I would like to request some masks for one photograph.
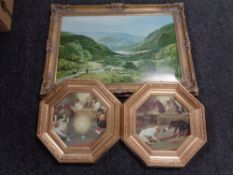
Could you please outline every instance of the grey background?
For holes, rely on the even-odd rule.
[[[184,0],[187,19],[187,24],[192,47],[193,60],[201,95],[197,98],[205,105],[206,111],[208,138],[208,142],[189,163],[185,168],[179,169],[146,168],[140,160],[121,142],[117,144],[108,152],[95,164],[91,165],[69,164],[59,164],[36,137],[40,85],[41,85],[45,59],[46,45],[49,27],[50,3],[91,4],[97,3],[104,4],[113,2],[132,3],[161,3],[176,2],[171,0],[147,0],[143,1],[135,0],[122,1],[92,0],[69,1],[61,0],[15,0],[12,32],[8,33],[0,33],[0,76],[1,74],[0,92],[0,175],[7,175],[15,174],[24,175],[66,175],[84,175],[95,174],[130,175],[128,174],[149,175],[155,174],[168,175],[178,174],[185,175],[203,174],[218,175],[233,175],[233,111],[233,68],[232,70],[233,62],[233,0]]]

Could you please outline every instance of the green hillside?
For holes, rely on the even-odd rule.
[[[148,35],[144,40],[144,41],[138,44],[131,47],[131,50],[137,50],[135,51],[142,50],[153,50],[154,52],[158,51],[162,48],[170,44],[176,43],[176,35],[174,29],[173,23],[164,26],[157,30],[156,30]]]
[[[60,42],[59,55],[58,68],[57,77],[58,79],[67,76],[71,75],[79,71],[83,67],[87,64],[88,61],[95,60],[93,61],[103,60],[108,58],[115,54],[114,52],[109,49],[105,46],[96,42],[92,39],[88,37],[81,35],[77,35],[70,33],[66,32],[62,32],[61,35]]]
[[[94,57],[91,57],[95,60],[99,60],[106,56],[112,55],[115,53],[105,46],[94,41],[93,39],[86,36],[81,35],[77,35],[70,33],[66,32],[62,32],[61,34],[60,45],[65,47],[63,48],[67,49],[65,51],[69,52],[70,51],[69,46],[72,42],[77,47],[82,47],[82,49],[87,51]],[[63,52],[64,51],[60,51],[61,53],[62,54]],[[62,57],[64,55],[59,55]],[[66,47],[68,44],[68,48]]]
[[[168,66],[172,68],[173,68],[174,71],[177,78],[181,77],[180,66],[179,60],[178,57],[178,52],[176,44],[171,44],[161,49],[160,50],[157,54],[154,55],[154,59],[159,60],[161,61],[158,64],[158,66]]]

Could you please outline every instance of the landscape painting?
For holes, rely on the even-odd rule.
[[[144,104],[137,110],[136,115],[136,131],[138,135],[140,140],[143,142],[153,150],[174,150],[178,149],[181,144],[185,141],[190,134],[190,125],[189,114],[186,108],[178,101],[174,97],[170,96],[152,96],[146,100]]]
[[[118,16],[72,16],[62,17],[62,22],[60,38],[59,52],[56,79],[57,84],[66,79],[74,78],[83,79],[97,79],[106,84],[124,83],[139,84],[149,81],[181,81],[181,74],[174,23],[172,15],[148,15],[122,16]]]
[[[87,93],[70,93],[60,102],[54,107],[53,126],[53,130],[56,134],[67,146],[78,147],[88,147],[92,145],[106,132],[107,122],[107,109],[103,103],[97,98],[93,94]]]

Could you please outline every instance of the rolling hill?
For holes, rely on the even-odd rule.
[[[91,54],[92,55],[92,59],[97,60],[103,59],[105,56],[114,55],[115,53],[105,46],[96,42],[96,41],[89,37],[82,35],[78,35],[66,32],[62,32],[61,34],[60,45],[60,57],[64,58],[64,57],[61,52],[66,52],[70,53],[75,49],[80,52],[80,50],[82,49],[85,50]],[[73,45],[73,50],[69,47],[72,43]],[[76,52],[75,52],[75,54],[81,54]],[[80,49],[77,48],[82,48]],[[61,49],[62,48],[64,49]]]
[[[170,44],[172,44],[176,43],[176,35],[174,30],[173,23],[164,26],[159,29],[152,32],[145,38],[143,42],[136,44],[130,47],[129,49],[134,51],[145,50],[149,50],[155,52],[159,51],[162,48]]]

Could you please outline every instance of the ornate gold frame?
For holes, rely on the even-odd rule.
[[[14,4],[14,0],[0,0],[0,32],[9,32],[11,30],[12,24],[13,8]]]
[[[123,108],[123,112],[121,134],[123,142],[135,153],[142,159],[147,166],[166,167],[184,167],[188,162],[198,151],[207,141],[205,121],[204,106],[187,91],[181,84],[173,83],[166,83],[160,84],[146,83],[140,87],[138,91],[127,100],[124,104]],[[170,95],[174,97],[184,106],[188,109],[189,113],[190,121],[191,133],[184,142],[178,149],[174,151],[162,150],[154,150],[150,149],[147,145],[139,141],[136,132],[136,110],[152,95]]]
[[[105,86],[98,81],[72,80],[67,80],[62,83],[56,88],[40,102],[39,119],[38,123],[37,136],[49,150],[53,155],[59,162],[68,163],[93,163],[98,159],[118,141],[120,137],[120,119],[121,103],[107,90]],[[53,116],[53,111],[54,105],[58,103],[62,99],[70,92],[89,92],[100,98],[103,103],[108,107],[107,125],[107,129],[106,133],[102,136],[90,147],[69,147],[56,135],[52,129],[52,124],[51,119]]]
[[[134,15],[143,14],[141,15],[155,14],[159,15],[164,14],[170,14],[173,16],[177,38],[177,44],[178,48],[182,75],[182,79],[181,83],[190,91],[196,95],[198,95],[198,89],[193,65],[192,60],[190,43],[186,26],[184,10],[184,6],[183,3],[165,4],[146,4],[134,5],[115,3],[117,4],[103,5],[82,5],[78,6],[74,5],[69,5],[51,4],[51,11],[50,28],[49,35],[47,43],[47,50],[45,68],[41,90],[41,95],[44,95],[50,92],[55,86],[56,75],[60,37],[61,20],[63,16],[76,16],[80,15],[84,16],[91,15]],[[109,90],[115,93],[125,93],[132,92],[139,88],[140,84],[111,84],[107,86]]]

